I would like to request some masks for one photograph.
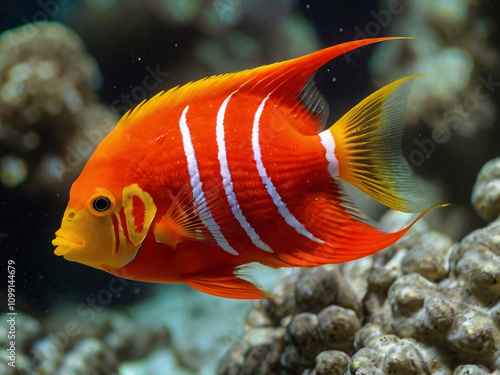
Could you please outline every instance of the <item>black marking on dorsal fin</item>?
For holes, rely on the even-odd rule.
[[[327,121],[329,117],[330,111],[328,102],[323,94],[319,89],[316,84],[315,79],[315,74],[312,74],[310,78],[307,81],[299,95],[302,105],[306,108],[315,116],[321,127],[320,131],[326,130],[327,126]]]

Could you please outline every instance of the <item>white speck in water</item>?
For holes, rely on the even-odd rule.
[[[310,9],[310,5],[308,3],[306,6],[306,9]]]
[[[343,28],[340,28],[339,31],[342,32],[343,32]]]
[[[141,59],[142,58],[138,57],[138,61],[141,61]]]
[[[336,82],[336,78],[334,76],[332,79],[332,82]]]
[[[177,47],[179,45],[176,43],[175,42],[174,47]]]

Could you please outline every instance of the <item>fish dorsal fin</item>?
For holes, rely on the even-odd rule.
[[[328,109],[325,105],[326,101],[315,85],[312,78],[317,69],[334,58],[366,45],[388,40],[407,38],[375,38],[355,41],[337,45],[294,59],[239,72],[210,77],[162,92],[150,99],[141,103],[134,109],[126,113],[119,122],[117,127],[125,128],[155,113],[160,109],[171,109],[189,102],[212,99],[216,96],[225,97],[237,90],[241,93],[248,93],[265,97],[270,93],[279,104],[295,109],[310,111],[311,117],[314,121],[310,121],[306,128],[302,125],[299,131],[310,134],[316,134],[321,131],[328,116]]]

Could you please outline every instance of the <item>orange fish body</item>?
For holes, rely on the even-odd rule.
[[[151,282],[184,283],[209,294],[233,298],[266,298],[267,294],[242,277],[243,266],[254,261],[272,267],[301,267],[343,262],[369,255],[390,245],[402,236],[410,227],[394,233],[386,233],[366,223],[340,185],[340,179],[350,182],[387,206],[407,212],[428,211],[429,206],[412,187],[409,170],[399,149],[402,130],[401,122],[411,77],[394,82],[368,97],[331,127],[326,126],[328,105],[312,78],[317,69],[335,57],[361,46],[387,39],[369,39],[334,46],[300,58],[247,71],[205,79],[158,95],[126,114],[99,146],[72,187],[68,207],[55,240],[56,254],[126,278]]]

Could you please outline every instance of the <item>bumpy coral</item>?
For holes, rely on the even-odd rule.
[[[500,158],[496,158],[486,163],[479,173],[472,195],[472,202],[474,205],[478,214],[485,220],[490,220],[496,217],[500,216]]]
[[[443,185],[430,187],[433,196],[441,195],[440,201],[464,202],[469,198],[465,193],[475,181],[477,171],[485,161],[496,156],[498,127],[495,123],[498,111],[496,82],[500,55],[491,34],[496,21],[490,8],[486,3],[474,0],[422,0],[418,1],[391,1],[380,3],[379,10],[372,12],[373,19],[366,24],[360,37],[397,36],[411,36],[417,39],[395,41],[378,44],[370,60],[370,71],[377,85],[382,86],[401,77],[419,74],[425,75],[412,80],[411,92],[406,109],[406,121],[408,125],[406,149],[408,162],[416,171],[439,177]],[[443,220],[435,224],[435,228],[442,230],[456,238],[461,238],[477,225],[470,220],[473,214],[470,206],[457,204],[450,209],[455,211],[447,223]],[[495,194],[495,186],[489,185],[490,193]],[[444,160],[450,169],[444,171]],[[484,210],[488,210],[484,201]],[[450,168],[454,163],[457,168]]]
[[[414,35],[414,30],[418,30],[421,38],[402,42],[381,44],[377,49],[376,58],[372,59],[372,71],[377,77],[391,80],[406,75],[421,73],[429,76],[415,80],[412,96],[407,113],[409,121],[415,123],[420,119],[436,130],[434,135],[436,139],[450,138],[450,131],[457,131],[463,135],[475,134],[480,128],[492,126],[496,109],[491,97],[491,74],[498,63],[499,56],[488,40],[489,31],[482,18],[476,16],[475,9],[477,5],[475,1],[468,0],[444,1],[423,0],[417,3],[411,2],[401,2],[395,9],[381,10],[378,22],[384,23],[394,31],[391,35]]]
[[[121,363],[142,357],[154,350],[168,347],[171,342],[170,333],[167,328],[163,326],[154,328],[141,326],[122,313],[103,311],[88,320],[78,323],[74,322],[74,311],[67,311],[68,319],[64,319],[62,313],[43,327],[37,320],[20,312],[16,317],[17,324],[16,341],[16,369],[6,365],[4,357],[0,362],[0,373],[5,374],[29,373],[46,374],[117,374]],[[6,342],[2,341],[3,347],[8,347]],[[4,334],[2,340],[8,337]]]
[[[40,322],[24,313],[18,311],[16,315],[10,315],[6,316],[6,324],[0,324],[0,343],[1,347],[6,349],[0,361],[0,374],[10,375],[18,374],[18,369],[24,369],[29,366],[30,360],[27,354],[33,343],[41,335],[42,329]],[[8,365],[14,358],[16,367]],[[11,342],[14,343],[13,349],[16,351],[11,354]]]
[[[96,62],[86,52],[82,42],[74,32],[58,23],[40,22],[26,25],[3,33],[0,37],[0,182],[5,186],[14,187],[27,181],[29,186],[47,187],[78,171],[100,141],[116,124],[116,116],[105,108],[97,104],[95,92],[99,86],[101,79]]]
[[[60,369],[55,373],[58,375],[70,374],[79,375],[84,375],[90,372],[97,373],[112,373],[118,371],[118,365],[116,357],[112,351],[104,344],[99,340],[92,338],[88,338],[81,341],[62,359]]]
[[[469,374],[490,374],[500,369],[500,226],[500,219],[486,227],[472,232],[456,245],[446,235],[433,231],[414,231],[392,246],[372,256],[342,265],[331,265],[313,269],[293,271],[275,290],[277,297],[258,304],[247,319],[248,333],[228,354],[220,365],[218,374],[349,374],[353,375],[402,374],[435,374],[446,375]],[[259,367],[250,367],[246,359],[259,353]],[[273,336],[257,344],[251,343],[256,331],[262,337]]]

